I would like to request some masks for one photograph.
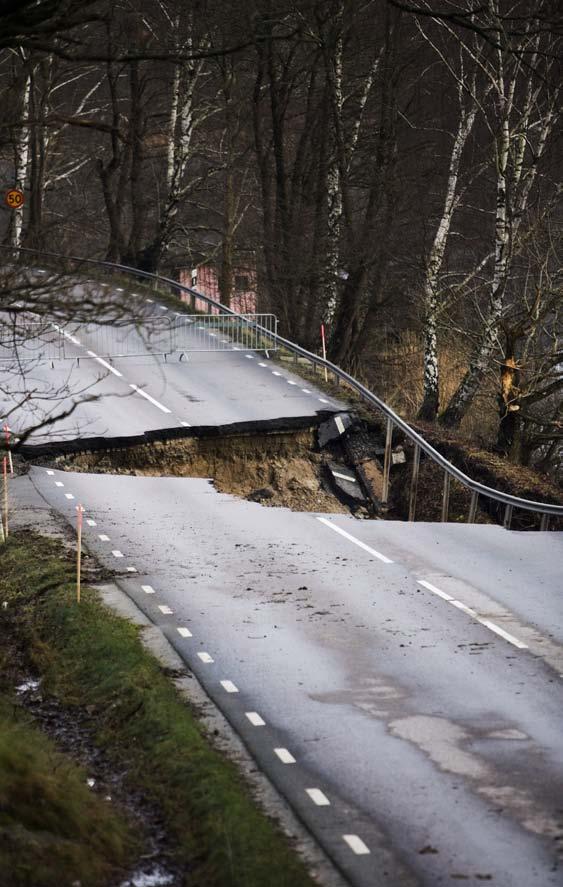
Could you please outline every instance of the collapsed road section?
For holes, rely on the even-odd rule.
[[[129,438],[88,440],[77,446],[75,442],[36,447],[27,454],[60,468],[83,472],[148,476],[203,477],[212,479],[218,490],[267,505],[287,507],[299,511],[340,512],[349,510],[360,518],[374,515],[374,504],[369,494],[369,488],[356,469],[353,461],[347,458],[343,435],[329,435],[326,430],[335,422],[332,414],[320,414],[315,417],[308,416],[253,422],[242,422],[220,427],[212,426],[176,429]],[[356,427],[358,421],[348,413],[336,415],[337,426],[348,429]]]

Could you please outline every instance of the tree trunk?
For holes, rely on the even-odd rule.
[[[497,334],[504,307],[504,296],[509,265],[509,236],[507,178],[510,144],[509,120],[511,109],[512,93],[510,89],[508,98],[504,93],[504,87],[501,86],[502,116],[497,151],[497,183],[495,229],[495,246],[494,269],[489,305],[483,334],[463,379],[451,398],[447,408],[440,418],[440,422],[447,427],[458,427],[470,406],[489,366],[491,358],[497,346]]]
[[[28,123],[30,117],[31,103],[31,73],[26,69],[24,84],[21,101],[20,114],[21,125],[15,129],[13,146],[14,154],[14,187],[25,193],[27,186],[30,146],[30,129]],[[25,204],[18,208],[11,211],[10,223],[8,235],[8,242],[10,246],[18,247],[22,246]],[[27,66],[27,61],[22,52],[23,63]]]
[[[424,390],[423,401],[418,413],[419,418],[429,421],[435,421],[439,408],[439,372],[437,334],[437,325],[439,304],[438,297],[438,283],[456,203],[459,171],[463,149],[474,123],[476,112],[476,104],[467,112],[463,109],[464,93],[463,85],[460,81],[459,96],[461,114],[451,153],[447,183],[442,214],[427,261],[423,288],[424,310]]]

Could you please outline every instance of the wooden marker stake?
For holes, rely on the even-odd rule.
[[[323,358],[326,362],[326,346],[325,327],[324,323],[321,323],[321,336],[322,344]],[[325,378],[325,382],[329,381],[328,380],[328,373],[325,365],[324,372]]]
[[[84,509],[81,504],[76,507],[77,513],[77,576],[76,587],[77,603],[80,603],[81,595],[81,549],[82,527]]]
[[[11,429],[9,427],[7,423],[2,427],[5,433],[6,441],[6,446],[8,455],[10,474],[13,475],[13,466],[12,455],[10,447],[10,433]]]
[[[8,507],[8,486],[7,457],[3,456],[3,488],[4,510],[4,539],[7,539],[9,534]]]

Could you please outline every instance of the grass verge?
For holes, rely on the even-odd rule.
[[[176,857],[190,886],[303,887],[313,882],[287,840],[270,819],[257,809],[236,767],[211,747],[193,711],[182,701],[157,661],[144,650],[139,638],[140,629],[106,610],[93,589],[84,589],[80,606],[74,602],[73,563],[60,544],[40,536],[18,533],[0,551],[0,568],[3,578],[0,624],[12,643],[24,649],[30,665],[43,676],[43,690],[71,709],[86,711],[95,724],[96,741],[116,767],[127,770],[127,782],[158,806],[174,843]],[[31,830],[25,828],[31,783],[47,779],[51,749],[40,750],[43,736],[31,741],[27,752],[12,731],[22,726],[14,722],[0,744],[0,872],[16,872],[10,848],[18,840],[18,853],[35,855],[45,824],[60,841],[77,839],[84,827],[90,840],[99,833],[100,860],[108,869],[123,862],[133,847],[125,825],[116,825],[108,818],[96,833],[97,810],[83,822],[71,817],[70,806],[86,810],[91,797],[64,786],[74,784],[71,772],[59,768],[60,781],[49,783],[49,811],[61,807],[61,816],[48,819],[38,811]],[[103,886],[105,874],[84,878],[78,862],[69,853],[67,874],[59,883]],[[26,759],[29,773],[21,784],[11,778],[13,748]],[[11,875],[9,885],[54,884],[59,863],[55,858],[49,875],[39,882]],[[0,712],[10,722],[10,708],[5,706]],[[85,779],[75,774],[83,789]]]
[[[67,757],[56,750],[52,742],[41,733],[25,713],[15,707],[7,694],[0,692],[0,882],[11,887],[52,887],[79,882],[84,887],[106,884],[120,872],[125,873],[135,854],[135,842],[131,828],[124,818],[86,786],[86,774]]]

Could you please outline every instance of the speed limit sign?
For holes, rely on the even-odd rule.
[[[24,202],[24,195],[22,191],[18,189],[14,188],[7,191],[5,195],[5,203],[12,209],[17,209],[21,208]]]

